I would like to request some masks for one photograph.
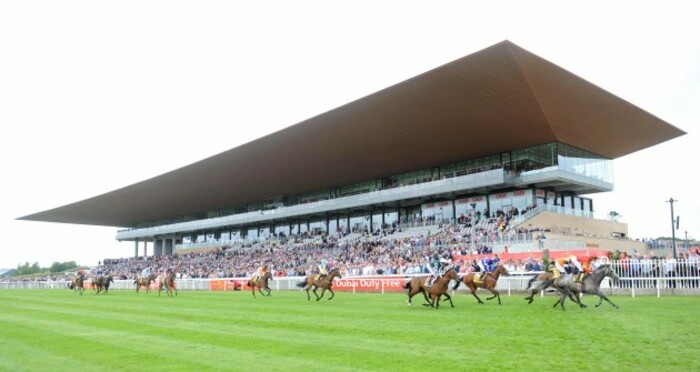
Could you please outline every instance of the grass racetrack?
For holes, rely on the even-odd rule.
[[[443,307],[437,310],[421,306],[422,298],[414,297],[414,307],[406,307],[406,294],[357,294],[338,292],[332,301],[308,302],[303,292],[273,292],[271,297],[253,299],[249,292],[182,292],[175,298],[124,291],[114,291],[105,296],[88,291],[81,297],[68,290],[0,290],[0,371],[115,371],[171,371],[234,370],[239,371],[430,370],[453,371],[482,370],[519,371],[523,370],[700,371],[700,359],[697,355],[697,344],[700,337],[700,297],[611,297],[621,308],[617,311],[607,304],[595,309],[592,296],[583,297],[589,309],[581,309],[569,302],[566,312],[550,308],[556,299],[552,296],[536,297],[533,304],[527,305],[522,295],[502,298],[503,306],[491,301],[479,306],[471,296],[460,294],[455,295],[455,308]]]

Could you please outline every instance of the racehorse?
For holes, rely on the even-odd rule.
[[[83,295],[82,294],[84,290],[84,275],[82,272],[78,272],[77,277],[72,278],[71,283],[69,283],[68,288],[74,290],[76,294],[77,293],[81,295]]]
[[[438,310],[441,296],[445,296],[450,303],[452,308],[454,306],[452,302],[451,297],[447,292],[448,287],[450,280],[454,280],[458,282],[458,285],[460,279],[457,273],[454,269],[450,269],[442,276],[435,281],[435,283],[426,289],[431,300],[431,306],[436,307],[434,308]]]
[[[611,304],[614,308],[619,309],[619,306],[610,301],[600,289],[601,282],[606,277],[611,277],[615,282],[619,281],[619,277],[611,267],[610,265],[601,265],[592,273],[585,276],[581,282],[574,281],[571,275],[563,275],[553,280],[552,284],[561,294],[560,298],[553,306],[561,305],[562,310],[565,310],[564,303],[567,296],[583,308],[588,307],[579,300],[581,293],[596,295],[599,297],[599,302],[594,307],[600,306],[604,300]]]
[[[408,300],[407,302],[408,306],[412,306],[412,297],[418,294],[418,293],[422,293],[426,302],[422,305],[427,306],[432,306],[431,300],[428,296],[428,289],[432,287],[426,284],[429,276],[419,276],[411,278],[404,286],[404,289],[408,289]],[[455,279],[459,281],[459,278]]]
[[[103,291],[107,295],[110,284],[114,281],[111,275],[107,275],[109,276],[103,276],[99,277],[93,282],[93,286],[96,290],[96,294],[98,294]]]
[[[471,293],[477,300],[479,304],[485,303],[477,296],[476,291],[479,288],[483,288],[494,294],[486,300],[491,300],[497,297],[499,305],[501,304],[500,293],[495,288],[498,280],[501,274],[508,276],[509,273],[503,264],[499,264],[493,272],[486,274],[481,282],[475,281],[475,278],[478,273],[470,273],[464,276],[462,280],[457,282],[453,289],[456,290],[462,282],[470,289]]]
[[[342,278],[340,274],[340,270],[336,267],[331,270],[326,276],[322,278],[317,280],[315,274],[309,274],[304,281],[297,283],[297,286],[305,290],[307,294],[307,301],[311,300],[310,299],[309,291],[313,286],[313,293],[316,295],[317,301],[322,298],[326,290],[330,291],[331,295],[332,296],[327,299],[330,300],[334,297],[334,291],[332,290],[333,280],[335,277]],[[323,289],[320,297],[316,291],[319,288]]]
[[[142,277],[135,280],[134,283],[136,287],[136,292],[138,293],[139,292],[140,288],[145,287],[146,289],[146,293],[150,293],[150,286],[152,282],[156,279],[156,275],[157,274],[153,273],[148,276],[144,278]]]
[[[177,290],[175,286],[175,273],[173,272],[168,272],[165,277],[161,280],[159,287],[159,296],[164,286],[165,286],[167,295],[172,298],[174,290],[176,296],[177,294]]]
[[[263,276],[257,277],[259,278],[248,280],[247,284],[251,289],[254,298],[256,298],[255,289],[257,288],[261,295],[266,296],[271,296],[271,290],[268,285],[268,280],[273,280],[271,272],[266,272]],[[265,289],[267,293],[266,294],[262,292],[262,289]]]
[[[525,300],[528,300],[528,304],[532,303],[534,299],[535,294],[540,292],[551,286],[555,275],[551,272],[544,272],[537,275],[528,281],[528,285],[526,289],[532,288],[530,296],[526,297]],[[533,283],[538,283],[533,287],[532,287]]]

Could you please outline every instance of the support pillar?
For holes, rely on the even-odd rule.
[[[148,256],[147,243],[148,242],[144,241],[144,252],[143,257],[146,258]]]
[[[171,256],[172,255],[175,242],[175,241],[174,237],[173,239],[164,239],[165,255]]]
[[[153,242],[154,248],[154,255],[159,256],[161,256],[163,253],[163,248],[162,241],[154,238],[154,244]]]
[[[138,248],[139,240],[137,239],[136,238],[134,242],[135,244],[134,249],[135,249],[134,253],[134,257],[136,258],[139,257],[138,252],[139,251]]]

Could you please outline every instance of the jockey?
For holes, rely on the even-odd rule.
[[[581,282],[585,273],[581,264],[575,255],[571,255],[569,258],[569,262],[571,266],[571,270],[574,275],[574,280],[577,282]]]
[[[500,262],[500,259],[497,254],[491,259],[491,263],[488,271],[491,272],[495,271]]]
[[[438,264],[436,272],[430,277],[429,285],[435,284],[433,283],[446,272],[451,269],[453,268],[452,265],[452,260],[451,258],[447,258],[441,257],[439,260],[439,264]]]
[[[485,278],[488,272],[490,271],[492,263],[492,259],[487,257],[485,257],[478,261],[477,262],[477,263],[479,267],[479,271],[476,275],[476,277],[475,277],[477,281],[483,281]]]
[[[548,266],[548,271],[550,271],[553,275],[554,280],[560,276],[561,276],[561,272],[558,266],[558,264],[555,260],[551,260]]]
[[[591,268],[593,271],[597,270],[600,266],[604,265],[608,265],[610,263],[608,257],[606,256],[602,256],[597,259],[592,261],[591,264]]]
[[[259,266],[255,273],[254,272],[251,278],[251,280],[258,282],[259,278],[263,276],[267,273],[268,269],[267,265],[262,264],[264,265]]]
[[[558,271],[560,275],[563,274],[567,273],[566,266],[568,266],[568,260],[564,258],[554,261],[555,267],[557,271]]]
[[[318,279],[319,280],[326,276],[328,273],[328,263],[325,259],[321,259],[318,265],[319,274]]]

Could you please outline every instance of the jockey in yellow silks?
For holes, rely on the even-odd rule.
[[[260,265],[254,274],[253,274],[251,279],[256,282],[258,282],[260,277],[264,276],[267,273],[268,269],[267,265],[261,265],[261,267]]]
[[[562,275],[563,271],[563,269],[560,264],[556,261],[555,260],[551,260],[548,266],[548,270],[552,273],[554,279],[555,279]]]

